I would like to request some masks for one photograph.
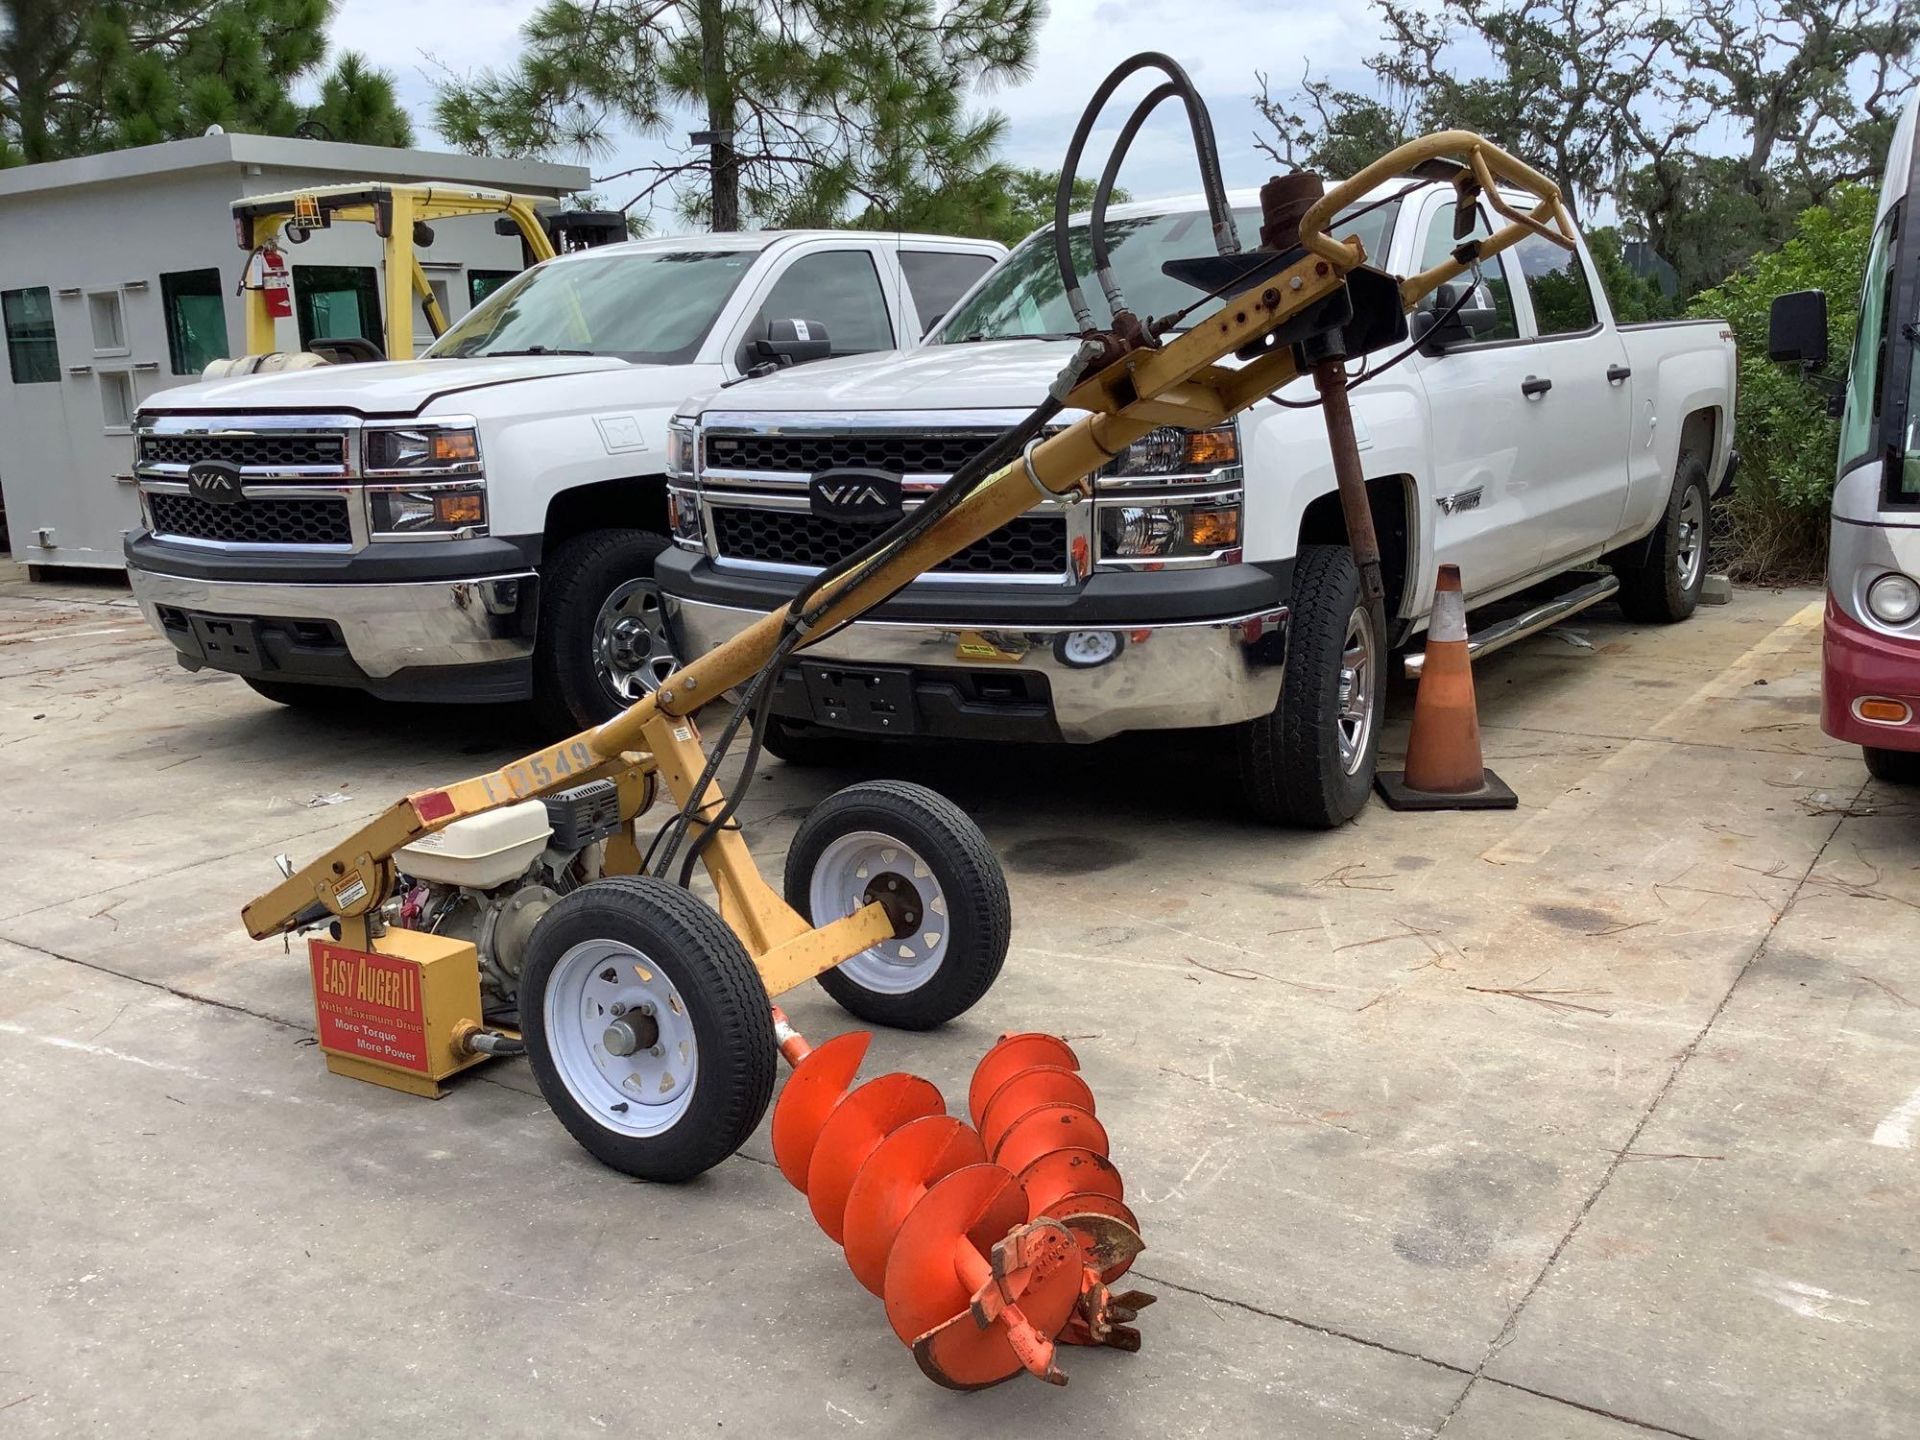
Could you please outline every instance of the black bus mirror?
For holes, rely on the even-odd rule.
[[[1789,293],[1775,297],[1771,304],[1769,320],[1769,358],[1776,362],[1797,364],[1809,372],[1824,369],[1829,357],[1827,299],[1823,291],[1815,289]]]

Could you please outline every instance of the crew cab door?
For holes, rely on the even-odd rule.
[[[857,243],[827,243],[778,255],[756,281],[757,291],[745,321],[732,338],[726,364],[735,375],[745,374],[761,361],[752,346],[765,335],[768,320],[803,319],[825,326],[834,357],[894,349],[901,341],[881,269],[871,248]]]
[[[1510,251],[1524,278],[1524,299],[1535,340],[1525,348],[1529,365],[1521,383],[1526,414],[1522,431],[1539,539],[1538,566],[1547,569],[1597,551],[1620,530],[1627,499],[1626,445],[1633,424],[1631,375],[1624,346],[1582,251],[1571,252],[1540,236],[1529,236]]]
[[[1434,562],[1459,564],[1467,596],[1485,595],[1530,572],[1537,563],[1540,536],[1533,522],[1538,501],[1531,452],[1523,437],[1531,418],[1521,386],[1530,369],[1532,347],[1525,342],[1515,301],[1516,273],[1503,254],[1482,267],[1484,291],[1474,302],[1496,310],[1496,327],[1475,339],[1417,359],[1421,384],[1427,396],[1431,452],[1430,491],[1426,521],[1431,527]],[[1458,244],[1453,235],[1455,201],[1449,196],[1431,197],[1417,233],[1419,247],[1409,273],[1418,273],[1445,258]],[[1472,233],[1491,234],[1482,212]]]

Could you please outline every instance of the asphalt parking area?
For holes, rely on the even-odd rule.
[[[868,1066],[923,1073],[952,1095],[999,1031],[1046,1027],[1075,1037],[1149,1245],[1134,1278],[1157,1293],[1142,1354],[1069,1353],[1067,1390],[1022,1381],[970,1397],[930,1386],[772,1164],[764,1137],[690,1187],[651,1189],[595,1166],[547,1113],[522,1062],[491,1064],[434,1104],[327,1075],[313,1049],[305,964],[241,932],[239,905],[271,880],[273,853],[311,854],[404,792],[500,761],[526,747],[506,715],[436,709],[324,721],[279,710],[228,678],[179,672],[120,590],[29,585],[11,568],[0,581],[0,773],[6,778],[0,947],[0,1436],[529,1433],[1039,1434],[1534,1437],[1911,1435],[1920,1395],[1911,1355],[1920,1297],[1920,795],[1879,786],[1817,727],[1819,594],[1750,591],[1676,629],[1636,628],[1601,610],[1486,661],[1478,672],[1489,761],[1522,796],[1519,812],[1398,817],[1377,806],[1340,833],[1300,837],[1244,823],[1201,737],[1138,738],[1088,751],[878,752],[878,768],[942,788],[980,820],[1009,871],[1016,929],[1003,981],[965,1020],[935,1035],[879,1034]],[[769,874],[805,808],[851,776],[767,764],[742,814]],[[816,1039],[849,1026],[811,989],[787,1007]]]

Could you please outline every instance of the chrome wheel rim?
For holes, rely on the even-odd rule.
[[[654,691],[677,667],[658,586],[648,578],[623,582],[611,592],[600,608],[593,628],[593,654],[596,676],[606,695],[624,707]]]
[[[1705,504],[1698,486],[1689,484],[1681,502],[1676,540],[1675,563],[1677,577],[1683,590],[1690,590],[1699,578],[1704,563],[1706,532]]]
[[[1374,687],[1372,679],[1376,662],[1376,638],[1371,614],[1365,606],[1357,606],[1350,615],[1343,647],[1338,684],[1336,727],[1339,759],[1343,773],[1350,776],[1357,773],[1367,753],[1374,723]]]
[[[572,1098],[604,1128],[630,1137],[653,1137],[670,1129],[688,1113],[697,1080],[698,1052],[691,1016],[676,986],[642,952],[620,941],[594,940],[571,947],[552,969],[541,1005],[553,1068]]]
[[[808,884],[811,919],[817,927],[854,913],[875,898],[883,901],[911,932],[880,943],[844,962],[838,969],[865,989],[886,995],[908,994],[931,980],[943,962],[950,942],[948,905],[942,888],[925,860],[901,841],[876,831],[854,831],[830,841],[816,862]]]

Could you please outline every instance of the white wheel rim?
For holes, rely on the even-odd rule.
[[[852,914],[867,904],[869,887],[894,885],[911,894],[899,901],[915,919],[912,934],[882,942],[844,962],[838,969],[864,988],[882,994],[898,995],[912,992],[931,980],[942,964],[950,942],[948,905],[942,887],[923,858],[896,838],[864,829],[843,835],[829,843],[815,864],[809,882],[809,908],[816,927]]]
[[[571,1097],[606,1130],[641,1138],[656,1136],[677,1125],[689,1109],[697,1080],[698,1052],[691,1016],[683,998],[666,975],[641,952],[622,942],[596,939],[571,947],[551,970],[542,1003],[548,1046],[555,1070]],[[624,1055],[609,1046],[615,1026],[623,1020],[645,1040],[650,1023],[655,1043]]]

